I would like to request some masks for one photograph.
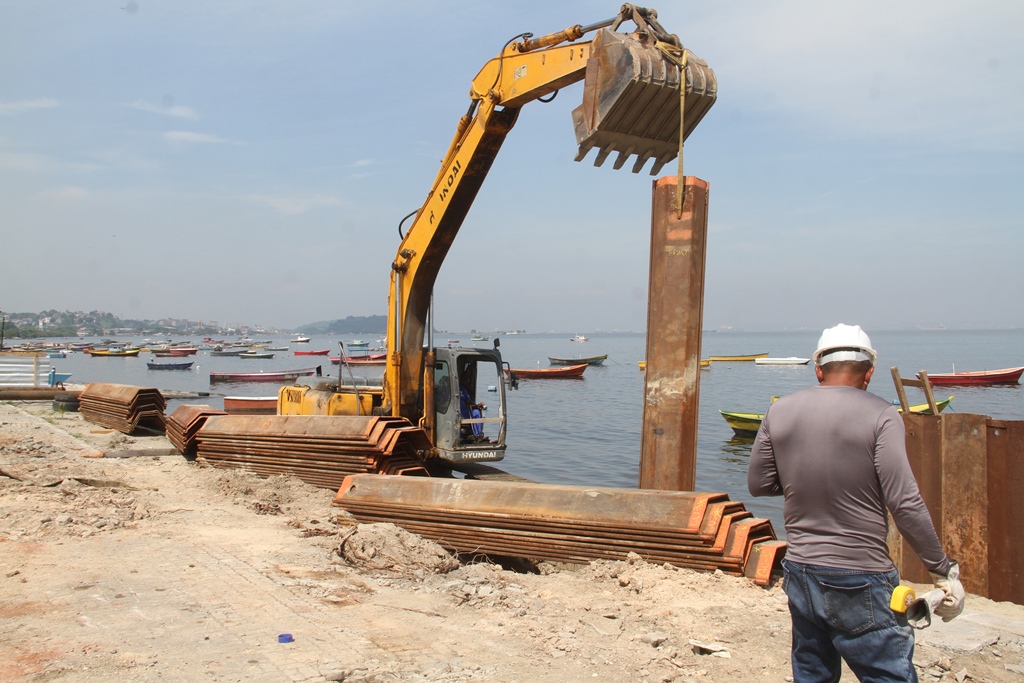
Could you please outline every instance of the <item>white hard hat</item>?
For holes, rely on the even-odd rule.
[[[869,361],[874,365],[877,359],[877,352],[872,348],[870,338],[858,325],[839,324],[833,327],[825,329],[819,339],[817,347],[813,355],[813,359],[816,365],[820,366],[835,361]]]

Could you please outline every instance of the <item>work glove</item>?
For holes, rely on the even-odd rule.
[[[946,576],[930,572],[935,588],[943,591],[945,596],[941,603],[933,607],[934,614],[941,617],[944,622],[948,622],[960,614],[963,609],[966,595],[959,578],[959,564],[955,561],[951,561],[948,572]]]

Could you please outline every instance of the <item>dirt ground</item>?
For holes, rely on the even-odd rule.
[[[788,610],[779,585],[763,590],[748,580],[648,564],[637,558],[570,568],[542,563],[517,572],[486,562],[460,563],[434,544],[391,525],[357,525],[331,504],[331,493],[288,478],[261,479],[246,472],[204,468],[179,456],[112,458],[85,457],[103,450],[168,448],[165,437],[130,437],[86,423],[78,413],[55,414],[49,402],[0,403],[0,681],[121,681],[491,681],[531,683],[590,681],[790,681]],[[922,681],[1024,681],[1024,607],[972,597],[960,619],[919,632],[916,659]]]

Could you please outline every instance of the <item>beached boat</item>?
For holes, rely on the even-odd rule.
[[[933,385],[984,385],[1007,384],[1017,384],[1024,371],[1024,367],[1018,367],[987,371],[967,371],[961,372],[928,374],[928,378]]]
[[[210,381],[215,382],[219,381],[240,382],[274,381],[283,382],[290,381],[302,376],[311,376],[319,370],[318,366],[317,368],[304,368],[295,370],[291,370],[264,372],[222,372],[210,371]]]
[[[273,358],[275,354],[273,352],[251,351],[247,351],[238,355],[239,358],[258,359],[269,359]]]
[[[223,400],[224,410],[231,414],[268,414],[273,415],[277,413],[277,406],[278,400],[277,396],[255,397],[225,396]]]
[[[194,362],[163,363],[147,362],[148,369],[153,370],[185,370],[189,369],[193,366]]]
[[[136,348],[134,349],[87,349],[83,352],[95,357],[137,357],[141,351],[141,349]]]
[[[48,385],[51,387],[63,387],[63,383],[69,380],[73,373],[69,372],[58,372],[52,367],[49,372],[48,381]]]
[[[292,353],[296,356],[325,356],[329,354],[329,350],[318,350],[316,351],[295,351]]]
[[[764,413],[747,413],[719,410],[724,418],[737,436],[750,437],[755,437],[764,417]],[[930,415],[931,413],[928,403],[922,403],[909,406],[910,412],[915,414]],[[954,397],[950,395],[948,398],[936,401],[936,406],[940,412],[948,406]],[[778,397],[772,397],[774,401]]]
[[[541,378],[552,379],[575,378],[581,378],[588,366],[585,362],[577,365],[548,368],[520,369],[511,369],[511,373],[521,379],[537,379]],[[506,369],[506,375],[510,371]]]
[[[767,358],[769,353],[765,352],[764,353],[737,355],[727,355],[717,356],[715,355],[709,356],[709,360],[714,361],[730,362],[749,361],[755,361],[759,358]]]
[[[568,358],[547,357],[551,365],[561,366],[582,364],[595,365],[601,365],[608,358],[608,354],[590,357]]]
[[[755,358],[755,364],[760,365],[805,365],[810,362],[810,358],[790,357],[765,357],[761,358]]]
[[[306,343],[310,342],[311,338],[302,335],[298,335],[290,341],[293,343]]]

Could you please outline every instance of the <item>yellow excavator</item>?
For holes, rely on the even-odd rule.
[[[433,447],[427,459],[443,465],[501,460],[504,456],[507,421],[505,391],[509,370],[502,360],[497,338],[492,349],[435,346],[431,314],[432,292],[439,270],[505,138],[517,120],[520,108],[531,101],[549,101],[563,88],[584,79],[583,102],[571,112],[581,160],[596,147],[595,165],[601,166],[611,153],[617,153],[613,166],[618,170],[632,156],[634,174],[651,161],[651,176],[682,152],[682,142],[715,102],[717,84],[713,71],[658,24],[656,11],[627,4],[613,18],[586,26],[577,25],[535,39],[529,32],[512,38],[497,56],[486,63],[471,83],[469,109],[460,121],[428,196],[405,231],[392,264],[388,305],[387,360],[381,385],[373,386],[359,382],[352,373],[345,377],[344,353],[337,383],[281,388],[277,412],[282,415],[387,415],[405,418],[425,431]],[[480,399],[492,391],[491,405],[485,409]],[[628,33],[619,30],[628,21],[635,28]]]

